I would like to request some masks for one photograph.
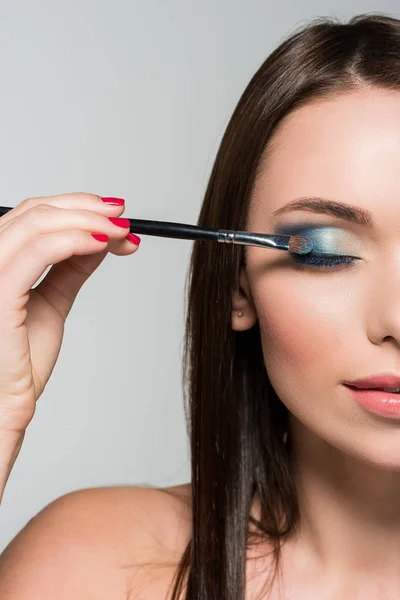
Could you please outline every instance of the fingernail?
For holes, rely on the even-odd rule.
[[[125,204],[125,200],[120,198],[110,197],[102,197],[101,200],[105,203],[112,205],[121,206]]]
[[[95,239],[102,242],[107,242],[109,239],[107,235],[105,234],[96,234],[92,233],[91,236]]]
[[[130,226],[130,224],[129,219],[125,218],[119,218],[109,217],[108,219],[115,225],[120,226],[118,227],[129,228]]]
[[[126,237],[127,240],[134,244],[138,246],[141,242],[141,238],[130,232]]]

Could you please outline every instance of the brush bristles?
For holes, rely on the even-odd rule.
[[[312,245],[311,241],[306,238],[299,236],[292,236],[289,243],[289,251],[293,253],[301,254],[305,254],[309,253],[312,249]]]

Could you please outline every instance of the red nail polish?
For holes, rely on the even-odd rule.
[[[125,218],[120,218],[108,217],[108,220],[113,223],[113,224],[123,228],[129,228],[130,226],[130,224],[129,219]]]
[[[91,236],[95,239],[101,242],[107,242],[109,239],[107,235],[105,234],[93,234],[92,232]]]
[[[101,200],[105,203],[112,205],[121,206],[125,204],[125,200],[120,198],[108,197],[102,197]]]
[[[130,232],[126,237],[127,240],[136,245],[139,245],[141,242],[141,238]]]

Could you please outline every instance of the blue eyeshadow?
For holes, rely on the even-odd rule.
[[[345,238],[349,236],[344,231],[331,226],[309,225],[302,224],[298,225],[282,226],[277,229],[276,233],[278,234],[303,236],[309,239],[313,245],[313,253],[321,253],[341,255],[341,254],[345,255],[349,250],[349,242],[345,243]]]

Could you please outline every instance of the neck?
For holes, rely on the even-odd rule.
[[[400,590],[400,471],[384,470],[341,451],[311,432],[294,418],[290,428],[293,468],[300,508],[299,534],[296,543],[297,548],[319,572],[325,574],[327,580],[347,582],[390,582],[394,589]]]

